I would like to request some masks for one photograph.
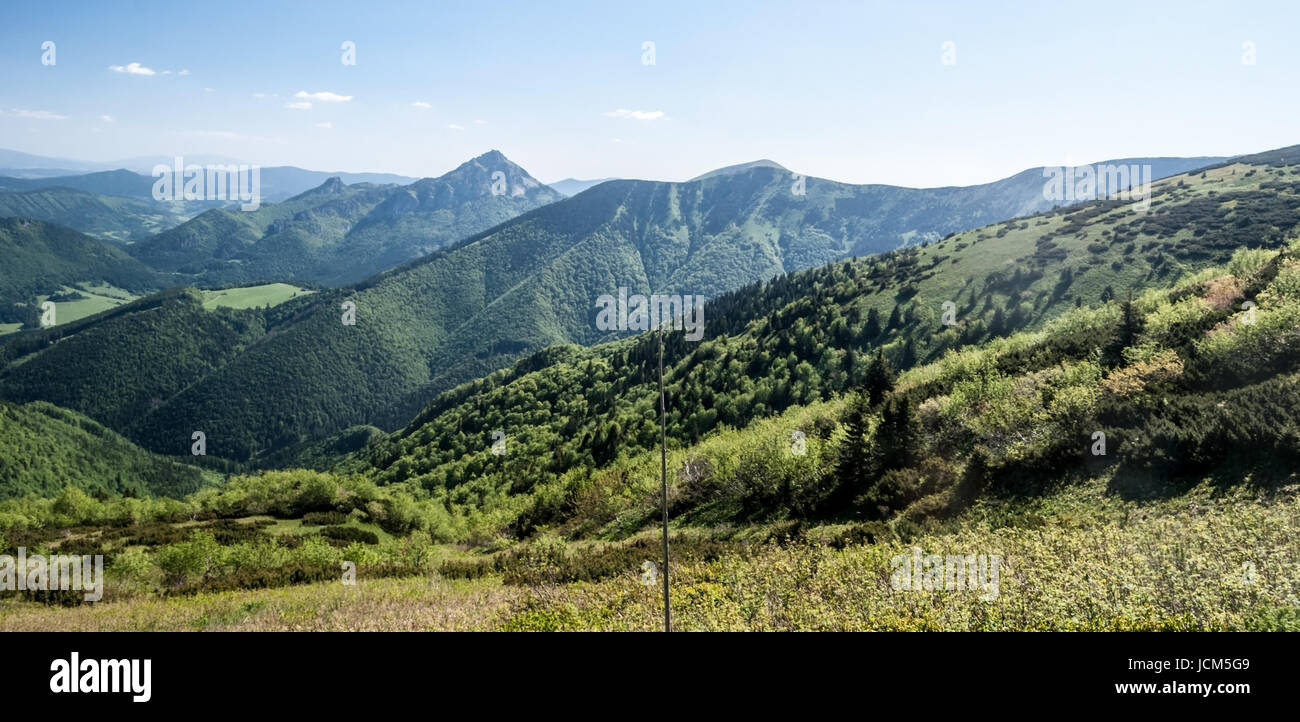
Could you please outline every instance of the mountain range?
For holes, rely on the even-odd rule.
[[[214,456],[250,460],[363,423],[395,429],[443,391],[507,365],[531,351],[558,344],[599,342],[619,335],[594,328],[594,298],[622,287],[634,292],[698,293],[712,298],[753,283],[858,253],[894,249],[904,240],[881,229],[907,222],[880,211],[880,189],[807,178],[802,195],[791,192],[789,173],[769,167],[755,167],[687,183],[613,181],[535,209],[434,253],[349,286],[327,290],[265,310],[207,312],[195,294],[172,293],[131,303],[103,316],[20,336],[0,347],[7,368],[0,376],[0,395],[18,401],[41,399],[79,410],[164,454],[186,447],[191,430],[205,430]],[[1061,245],[1080,246],[1077,217],[1059,212],[1042,218],[1019,220],[925,247],[927,256],[901,256],[893,263],[915,275],[915,283],[879,286],[879,311],[912,299],[933,277],[950,300],[959,298],[976,281],[994,289],[1047,284],[1060,269]],[[1092,286],[1130,287],[1152,282],[1178,267],[1218,258],[1256,225],[1225,229],[1212,212],[1214,235],[1189,250],[1169,245],[1159,225],[1177,209],[1180,228],[1200,222],[1208,196],[1225,178],[1216,177],[1192,194],[1186,178],[1159,182],[1151,216],[1130,222],[1122,234],[1099,226],[1079,251]],[[972,200],[962,213],[941,205],[928,210],[885,206],[938,232],[989,213]],[[1237,203],[1261,204],[1251,223],[1295,223],[1269,210],[1282,193],[1252,174]],[[987,329],[1023,327],[1028,311],[984,307]],[[1064,308],[1073,298],[1057,278],[1030,309]],[[1143,263],[1130,256],[1101,253],[1132,237],[1144,239]],[[1247,178],[1258,158],[1233,166],[1234,184]],[[1016,257],[1041,269],[1012,274],[1004,266]],[[1037,173],[1035,201],[1023,194],[1014,204],[1042,203],[1042,172]],[[354,304],[356,325],[343,323],[344,302]],[[132,379],[137,369],[151,369],[147,384]],[[725,302],[715,323],[732,324]],[[138,337],[143,331],[168,340],[163,345]],[[965,250],[990,234],[995,240],[975,250]],[[1048,224],[1063,226],[1040,244]]]
[[[97,162],[45,157],[0,148],[0,190],[10,185],[25,184],[24,190],[62,186],[102,193],[152,199],[153,169],[159,165],[172,167],[176,158],[168,156],[154,156],[131,158],[107,162]],[[316,171],[290,166],[266,166],[260,168],[263,200],[273,202],[286,199],[317,186],[335,176],[346,183],[408,184],[419,179],[392,173],[363,173]],[[186,164],[238,165],[246,162],[226,157],[203,154],[184,157]],[[96,189],[83,187],[84,178],[93,183],[109,178],[115,182]]]

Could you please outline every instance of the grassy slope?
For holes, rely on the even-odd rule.
[[[139,296],[123,289],[118,289],[108,284],[88,285],[81,288],[63,287],[62,293],[76,293],[86,298],[56,303],[56,318],[61,324],[85,318],[115,308],[138,298]],[[48,300],[51,296],[44,295],[37,297],[40,302]]]
[[[296,297],[311,294],[311,290],[285,283],[273,283],[253,286],[239,287],[217,290],[203,290],[203,307],[208,310],[220,307],[239,309],[257,308],[277,305]]]

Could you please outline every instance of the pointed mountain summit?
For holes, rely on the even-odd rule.
[[[412,195],[420,200],[420,208],[427,210],[430,203],[440,205],[462,203],[470,199],[497,196],[512,198],[534,198],[541,204],[559,200],[561,196],[534,178],[524,169],[511,161],[498,150],[492,150],[462,164],[444,175],[434,178],[425,178],[405,187]]]
[[[309,189],[288,200],[293,201],[298,201],[315,196],[335,196],[340,195],[346,192],[347,186],[340,177],[335,176],[327,179],[320,185],[314,188]]]

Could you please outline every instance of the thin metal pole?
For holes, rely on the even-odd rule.
[[[666,633],[671,631],[671,618],[669,588],[669,552],[668,509],[666,463],[666,399],[664,389],[664,378],[663,365],[664,353],[663,330],[661,325],[659,332],[659,390],[661,413],[661,494],[663,538],[663,567],[664,629]]]

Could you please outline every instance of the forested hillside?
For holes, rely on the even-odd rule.
[[[54,294],[67,285],[104,283],[133,292],[144,292],[160,288],[164,283],[154,272],[113,245],[54,224],[17,218],[0,218],[0,306],[0,323],[24,323],[33,329],[39,325],[40,310],[37,296]]]
[[[116,433],[80,414],[42,402],[21,405],[0,401],[0,497],[8,498],[28,495],[53,497],[69,486],[104,497],[124,495],[141,497],[155,495],[179,498],[198,490],[204,480],[201,470],[144,451]]]

